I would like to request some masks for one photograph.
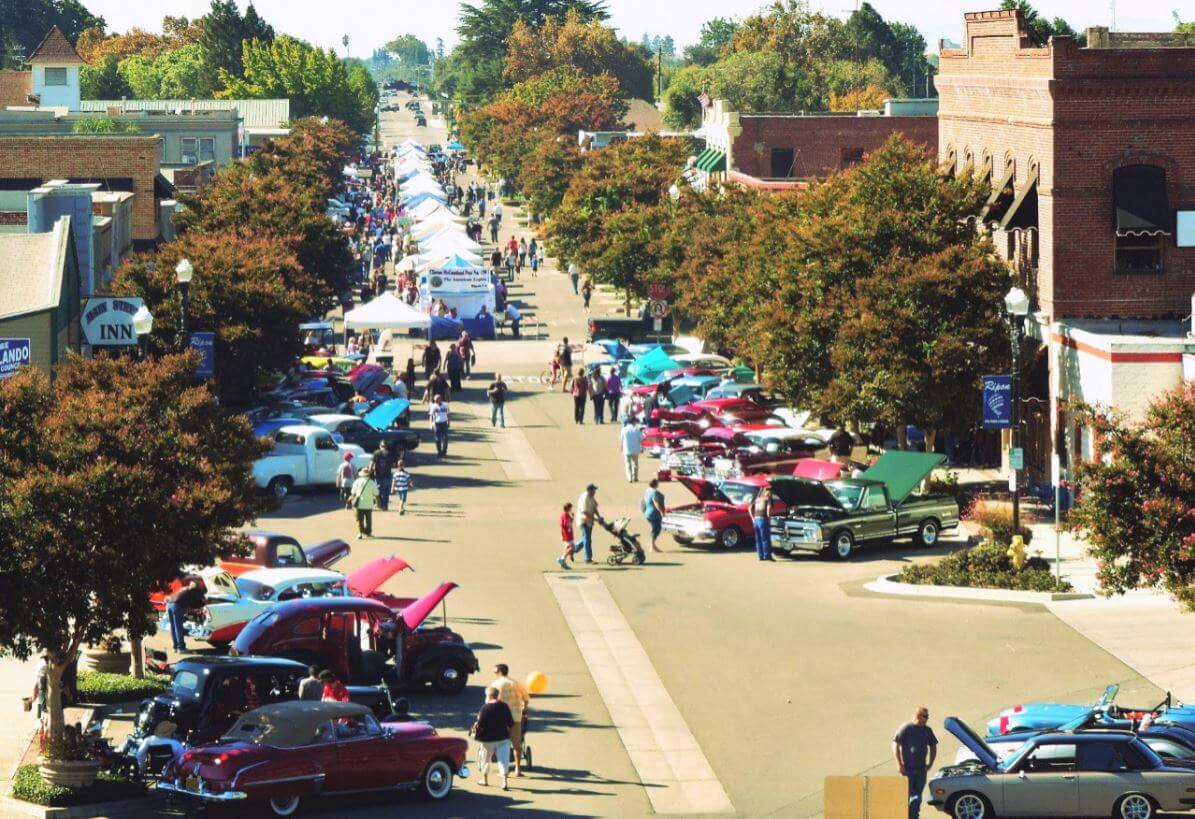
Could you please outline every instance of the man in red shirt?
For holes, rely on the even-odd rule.
[[[560,525],[561,535],[564,546],[564,551],[558,558],[559,565],[564,569],[569,569],[567,561],[574,558],[575,541],[574,537],[572,503],[565,503],[560,519]]]

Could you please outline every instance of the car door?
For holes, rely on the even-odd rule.
[[[386,758],[386,749],[381,728],[371,713],[357,716],[343,717],[332,722],[337,738],[338,765],[342,768],[337,790],[361,790],[391,786],[395,784],[390,773],[391,764]]]
[[[1118,799],[1125,793],[1131,791],[1149,791],[1144,768],[1154,767],[1124,741],[1108,741],[1104,742],[1086,742],[1078,746],[1077,763],[1079,774],[1080,809],[1083,815],[1111,815]]]
[[[330,432],[313,433],[313,462],[314,471],[310,478],[312,483],[330,484],[335,482],[335,475],[343,457]]]
[[[886,492],[882,486],[872,485],[867,487],[860,501],[858,516],[859,525],[854,528],[856,540],[866,540],[872,542],[890,537],[895,533],[895,514],[891,509]]]
[[[996,809],[999,815],[1012,817],[1071,816],[1079,814],[1079,787],[1074,744],[1043,744],[1036,747],[1017,763],[1014,769],[1003,777],[1003,810]]]

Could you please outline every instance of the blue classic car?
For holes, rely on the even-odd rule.
[[[1148,716],[1153,723],[1174,725],[1195,730],[1195,707],[1173,703],[1169,692],[1163,701],[1152,707],[1132,708],[1116,705],[1115,701],[1120,686],[1113,684],[1108,686],[1099,700],[1093,705],[1034,703],[1018,705],[1003,710],[986,725],[988,736],[997,737],[1015,733],[1054,730],[1095,713],[1093,724],[1110,728],[1128,728]]]

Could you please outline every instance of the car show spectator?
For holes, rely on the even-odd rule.
[[[501,373],[496,373],[494,380],[487,389],[487,393],[491,406],[491,427],[499,425],[505,429],[505,422],[504,407],[506,400],[508,388],[502,377]]]
[[[449,379],[450,393],[455,396],[462,390],[462,377],[464,373],[465,366],[463,357],[455,344],[449,346],[449,350],[445,360],[445,371]]]
[[[662,529],[662,521],[666,510],[664,497],[659,488],[659,479],[653,478],[650,482],[644,496],[642,509],[644,516],[650,527],[651,551],[656,552],[662,551],[658,546],[657,541]]]
[[[429,418],[434,432],[437,452],[438,456],[442,457],[447,454],[448,446],[449,416],[449,407],[443,393],[436,394],[429,410]]]
[[[589,385],[583,368],[578,368],[576,372],[576,376],[572,382],[571,391],[574,401],[574,419],[576,424],[583,424],[587,397]]]
[[[639,457],[642,451],[642,430],[629,415],[625,419],[619,435],[621,448],[624,459],[624,467],[627,482],[638,482],[638,465]]]
[[[526,688],[521,682],[510,678],[508,664],[497,664],[494,669],[496,677],[489,685],[499,691],[499,700],[509,707],[513,721],[509,733],[515,764],[515,776],[522,776],[521,763],[522,765],[523,731],[526,712],[529,708],[530,697]]]
[[[848,463],[853,452],[854,444],[854,440],[850,432],[840,427],[829,437],[828,444],[833,461],[837,463],[844,464]]]
[[[576,522],[581,530],[581,545],[585,555],[585,563],[589,564],[593,563],[592,556],[592,533],[594,524],[599,514],[599,509],[596,497],[597,486],[591,483],[586,488],[579,498],[576,510]]]
[[[398,496],[400,505],[400,515],[405,515],[406,511],[408,494],[413,488],[413,479],[407,467],[406,461],[400,459],[395,466],[393,478],[394,493]]]
[[[351,508],[354,510],[359,539],[372,536],[372,512],[378,493],[377,485],[373,477],[370,466],[362,468],[352,488],[349,500]]]
[[[184,585],[172,596],[167,604],[167,614],[170,625],[173,647],[177,651],[182,652],[186,650],[185,638],[186,634],[184,624],[186,614],[191,611],[197,611],[203,608],[206,602],[205,594],[198,578],[194,576],[189,576]]]
[[[479,784],[487,786],[491,759],[495,760],[502,782],[503,791],[508,789],[508,775],[511,746],[510,733],[514,720],[509,707],[499,700],[499,691],[491,686],[486,688],[486,701],[480,709],[470,730],[480,745],[478,753],[478,767],[481,779]]]
[[[606,388],[605,379],[596,367],[589,377],[589,393],[593,406],[594,424],[605,424],[604,412],[606,403]]]
[[[774,559],[771,553],[771,540],[770,523],[772,511],[772,494],[770,485],[765,484],[752,502],[752,516],[756,549],[758,559],[762,561],[773,561]]]
[[[569,569],[567,561],[575,559],[575,539],[573,523],[573,504],[567,501],[563,506],[563,510],[559,521],[562,541],[564,548],[557,560],[562,569]]]
[[[336,485],[340,497],[341,503],[347,505],[354,480],[354,475],[355,471],[352,463],[353,457],[351,453],[346,452],[343,459],[342,463],[338,466],[336,476]]]
[[[927,706],[918,706],[911,721],[899,727],[894,736],[892,750],[900,774],[906,778],[908,783],[908,819],[918,819],[928,771],[933,765],[936,758],[938,741],[932,729],[928,724],[929,712]]]
[[[350,702],[350,695],[344,683],[339,680],[335,673],[329,670],[325,670],[320,673],[319,678],[324,683],[321,700],[325,702]]]
[[[298,687],[298,699],[304,701],[319,701],[322,699],[323,681],[320,677],[320,670],[318,666],[312,665],[308,667],[308,676],[300,681]]]
[[[622,382],[616,367],[612,366],[605,383],[610,420],[615,423],[619,421],[619,411],[622,395]]]
[[[425,379],[429,379],[433,373],[439,370],[441,362],[441,353],[439,348],[434,339],[428,341],[428,344],[424,349],[421,357],[421,361],[424,372]]]
[[[374,454],[371,463],[374,477],[377,487],[377,508],[381,511],[388,511],[388,505],[393,473],[393,462],[387,441],[382,441],[378,449]]]

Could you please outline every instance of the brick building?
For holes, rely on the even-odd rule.
[[[1026,464],[1032,476],[1049,480],[1057,474],[1050,461],[1051,441],[1063,436],[1067,453],[1089,457],[1097,448],[1088,430],[1074,428],[1066,418],[1070,402],[1098,402],[1138,413],[1158,392],[1178,384],[1195,366],[1195,344],[1181,319],[1190,315],[1195,284],[1195,236],[1180,236],[1177,227],[1195,207],[1195,44],[1181,34],[1116,34],[1100,27],[1087,30],[1084,45],[1059,36],[1043,47],[1031,46],[1019,10],[967,13],[961,47],[941,50],[937,86],[940,98],[938,151],[944,166],[956,173],[977,174],[990,182],[993,191],[979,219],[1033,301],[1035,312],[1026,330],[1042,344],[1027,382],[1035,386],[1027,412]]]

